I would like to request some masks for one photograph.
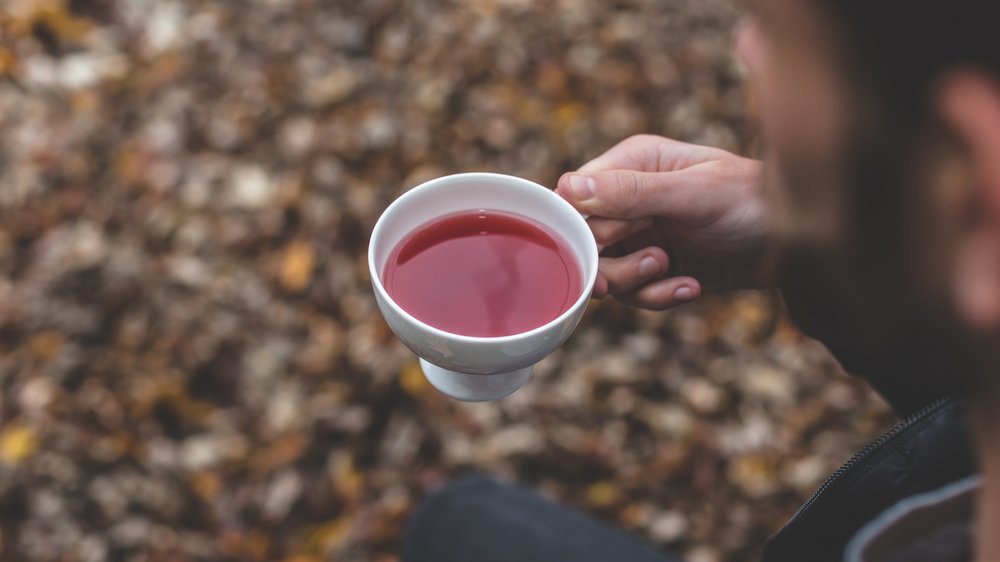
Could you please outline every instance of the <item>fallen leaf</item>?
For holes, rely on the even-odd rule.
[[[426,378],[417,359],[413,359],[405,364],[400,373],[400,383],[402,387],[407,393],[416,398],[424,397],[429,392],[434,390]]]
[[[310,243],[303,241],[295,241],[288,245],[284,251],[281,268],[281,286],[289,292],[300,292],[308,286],[312,278],[314,266],[314,250]]]
[[[63,343],[63,338],[59,333],[52,331],[44,331],[34,336],[31,341],[31,348],[32,354],[39,362],[48,362],[56,356],[61,348]]]
[[[350,503],[354,503],[360,498],[364,481],[362,474],[357,469],[351,454],[342,452],[335,455],[331,463],[330,472],[331,484],[340,496]]]
[[[216,498],[221,488],[221,482],[217,474],[206,471],[195,474],[191,479],[192,486],[197,494],[204,499],[210,501]]]
[[[346,539],[350,535],[351,523],[349,516],[329,521],[314,528],[308,535],[306,540],[305,547],[308,550],[326,553],[336,550]]]
[[[621,496],[619,488],[615,482],[606,480],[593,483],[587,487],[584,494],[586,502],[590,505],[596,507],[607,507],[618,502]]]
[[[20,425],[12,425],[5,429],[0,437],[0,459],[9,464],[15,464],[28,457],[36,451],[38,447],[38,438],[33,429]]]

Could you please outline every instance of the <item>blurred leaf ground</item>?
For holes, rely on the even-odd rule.
[[[427,490],[464,471],[486,470],[520,482],[699,562],[747,560],[830,470],[891,420],[884,405],[784,320],[766,293],[713,297],[669,313],[641,313],[607,302],[595,303],[569,343],[540,365],[531,384],[503,402],[476,405],[453,402],[429,388],[410,353],[389,333],[371,298],[364,254],[369,231],[387,202],[424,179],[457,171],[490,170],[520,175],[547,184],[631,133],[652,132],[743,152],[754,150],[739,73],[729,49],[737,8],[723,0],[260,0],[256,1],[6,0],[0,20],[0,559],[37,561],[186,560],[393,561],[406,515]]]

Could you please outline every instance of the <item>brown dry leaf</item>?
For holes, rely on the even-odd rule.
[[[80,112],[97,111],[100,107],[101,99],[98,92],[91,90],[80,90],[72,93],[69,101],[72,105],[73,111]],[[81,158],[76,161],[85,166],[91,164],[88,160]]]
[[[222,482],[216,473],[208,471],[196,473],[191,479],[192,487],[199,496],[206,500],[210,501],[215,499],[222,488]]]
[[[251,531],[246,533],[232,532],[225,533],[219,540],[219,547],[222,552],[239,559],[244,560],[263,560],[266,555],[271,542],[268,536],[260,532],[255,531]]]
[[[36,334],[31,341],[30,348],[34,357],[41,362],[48,362],[56,356],[61,348],[63,343],[63,336],[57,332],[53,331],[46,331]]]
[[[568,77],[564,66],[553,60],[547,59],[540,64],[536,74],[536,80],[539,88],[547,94],[552,95],[556,95],[561,94],[565,91]]]
[[[150,158],[149,154],[139,146],[130,145],[121,148],[115,155],[113,166],[115,174],[121,185],[126,187],[141,183],[147,175]]]
[[[301,456],[307,444],[306,439],[301,435],[294,434],[281,437],[267,448],[260,451],[256,457],[258,467],[265,472],[269,472],[279,467],[287,465]]]
[[[264,559],[270,547],[273,535],[262,532],[251,532],[246,535],[245,543],[247,552],[253,557],[257,559]]]
[[[0,47],[0,76],[8,76],[17,73],[20,69],[20,63],[14,52],[8,49]]]
[[[644,525],[649,519],[652,513],[652,509],[648,504],[635,502],[629,504],[619,511],[619,517],[622,523],[627,527],[636,528]]]
[[[297,365],[306,373],[314,375],[328,375],[340,359],[344,349],[345,341],[345,334],[339,324],[334,320],[324,316],[316,315],[309,320],[309,342],[296,360]]]
[[[177,378],[164,375],[157,377],[150,381],[145,381],[135,399],[129,403],[134,416],[140,418],[150,415],[160,402],[169,403],[184,418],[197,422],[203,421],[213,413],[214,409],[211,404],[194,399],[187,393],[182,381]]]
[[[113,436],[101,439],[100,443],[105,446],[107,451],[117,457],[124,455],[135,448],[135,440],[133,435],[125,431],[117,431]]]

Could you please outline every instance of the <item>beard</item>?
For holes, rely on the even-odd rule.
[[[932,255],[945,244],[931,242],[944,233],[934,222],[935,213],[929,202],[927,182],[913,158],[922,152],[918,137],[905,131],[893,135],[873,128],[853,131],[832,154],[821,154],[796,147],[781,151],[767,183],[778,212],[775,245],[775,275],[791,317],[805,333],[825,343],[849,373],[865,378],[902,416],[944,395],[970,393],[984,371],[969,331],[958,318],[950,299],[947,257]]]

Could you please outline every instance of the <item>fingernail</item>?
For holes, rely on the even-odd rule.
[[[693,299],[693,292],[691,288],[687,287],[680,287],[675,291],[674,296],[677,300],[686,301]]]
[[[660,270],[660,266],[656,259],[650,256],[646,256],[641,259],[639,263],[639,273],[643,276],[649,276],[659,272]]]
[[[593,178],[584,175],[574,174],[569,179],[570,186],[574,194],[578,201],[585,201],[593,197],[595,184]]]

